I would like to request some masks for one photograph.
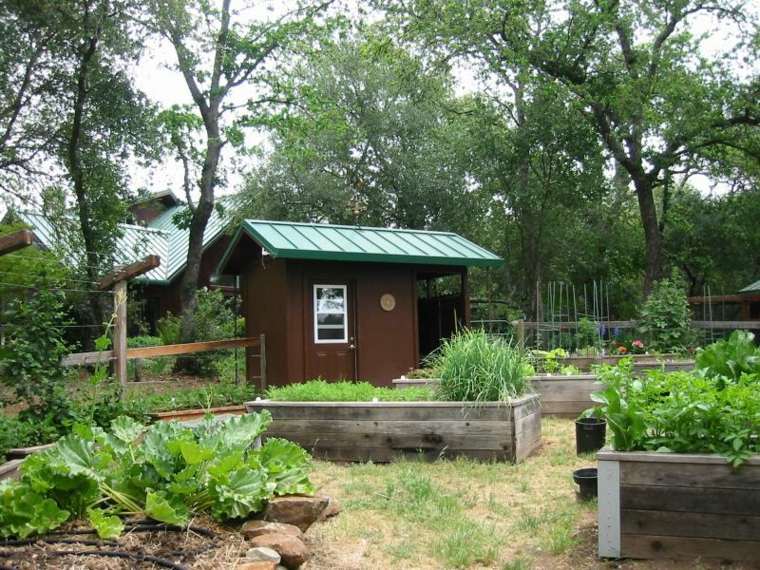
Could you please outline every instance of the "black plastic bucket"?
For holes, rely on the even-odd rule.
[[[576,450],[578,455],[586,453],[594,452],[604,447],[606,436],[606,421],[603,419],[590,417],[592,418],[581,418],[576,421]]]
[[[573,479],[575,483],[579,485],[579,496],[581,500],[589,500],[598,496],[598,489],[597,485],[598,477],[597,468],[584,468],[573,471]]]

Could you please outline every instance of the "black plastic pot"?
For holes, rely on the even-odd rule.
[[[576,450],[578,455],[586,453],[594,452],[604,447],[606,436],[606,420],[598,418],[581,418],[576,421]]]
[[[573,479],[575,483],[579,485],[579,495],[582,500],[589,500],[597,497],[598,491],[597,483],[598,477],[597,472],[597,468],[584,468],[573,471]]]

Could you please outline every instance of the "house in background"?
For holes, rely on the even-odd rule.
[[[188,207],[169,190],[142,199],[129,206],[131,223],[119,224],[122,235],[118,238],[116,246],[116,265],[124,265],[150,255],[159,255],[161,262],[160,266],[130,282],[130,289],[140,288],[140,298],[143,302],[143,319],[154,333],[157,321],[169,311],[175,314],[180,313],[180,283],[186,266],[189,230],[178,227],[174,220],[174,216]],[[199,287],[219,288],[228,293],[234,292],[234,280],[212,282],[212,274],[219,260],[229,244],[230,237],[224,233],[229,221],[225,206],[230,209],[233,197],[227,196],[217,200],[222,206],[223,214],[215,208],[209,220],[203,239],[204,249],[201,264]],[[51,220],[42,214],[26,211],[9,213],[10,217],[29,226],[42,248],[53,250],[60,241],[60,233]]]
[[[368,380],[377,385],[390,385],[393,379],[419,365],[421,358],[434,349],[459,326],[469,323],[468,267],[495,267],[503,262],[498,256],[456,234],[443,232],[250,220],[245,220],[232,239],[219,265],[218,274],[240,276],[246,336],[266,335],[266,376],[271,386],[313,378]],[[457,284],[442,294],[434,294],[430,283],[442,278]],[[248,357],[248,378],[251,382],[261,372],[254,369],[258,360]]]

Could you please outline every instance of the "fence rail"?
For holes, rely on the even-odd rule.
[[[260,380],[262,388],[266,388],[266,363],[265,334],[257,337],[250,337],[156,346],[148,347],[128,348],[125,353],[124,361],[202,353],[226,349],[258,347],[259,353],[251,356],[260,359],[260,376],[254,377]],[[116,361],[117,357],[113,350],[99,351],[73,353],[61,359],[61,366],[67,367],[91,365]]]

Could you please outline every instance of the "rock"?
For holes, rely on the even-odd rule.
[[[273,522],[258,520],[249,520],[242,525],[241,532],[246,538],[250,539],[263,534],[281,534],[290,535],[303,540],[304,536],[300,528],[294,525],[285,523]]]
[[[318,520],[323,521],[338,515],[342,510],[340,503],[333,497],[325,497],[328,501],[326,508],[322,512]]]
[[[316,521],[327,506],[329,500],[325,497],[315,497],[294,495],[273,498],[267,505],[264,517],[266,521],[285,523],[294,525],[304,532]]]
[[[251,562],[244,562],[241,564],[234,566],[235,570],[277,570],[280,566],[272,561],[255,561]]]
[[[279,553],[281,557],[281,563],[287,568],[292,570],[297,568],[305,562],[309,556],[309,551],[303,541],[291,535],[275,534],[264,534],[251,539],[250,544],[259,547],[265,547],[273,549]]]
[[[248,550],[246,554],[246,559],[252,561],[263,561],[272,562],[276,565],[280,563],[281,557],[277,551],[271,548],[265,547],[256,547]]]

